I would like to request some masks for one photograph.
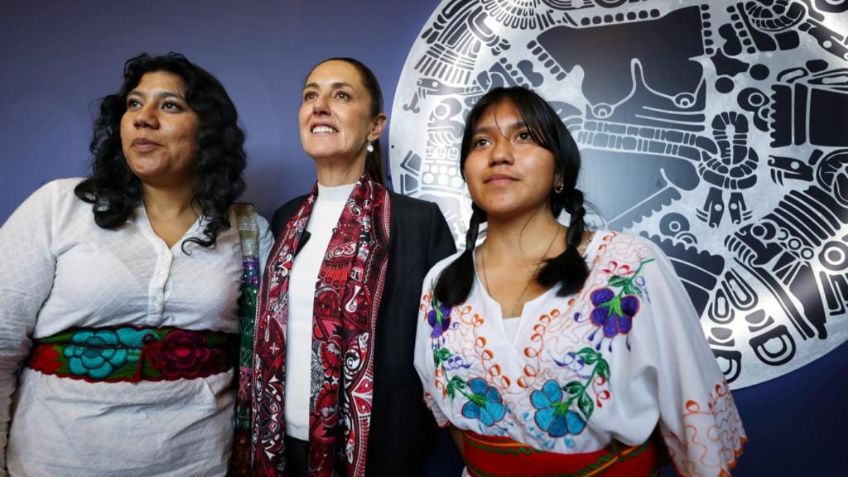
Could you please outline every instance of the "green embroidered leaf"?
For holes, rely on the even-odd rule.
[[[609,380],[610,372],[609,365],[605,360],[601,358],[598,363],[595,369],[596,373],[601,376],[608,381]]]
[[[624,286],[625,283],[629,281],[629,279],[621,276],[615,275],[609,279],[608,285],[611,287],[620,287]]]
[[[577,355],[581,357],[586,364],[591,365],[595,363],[599,358],[599,354],[592,349],[587,347],[588,348],[584,348],[577,352]]]
[[[581,412],[584,416],[587,421],[592,414],[594,409],[594,404],[592,400],[588,395],[589,394],[584,393],[579,396],[578,401],[578,406]]]
[[[583,386],[580,382],[575,380],[576,381],[571,381],[564,385],[562,388],[566,393],[570,395],[574,395],[579,393],[583,390]]]
[[[447,384],[446,391],[448,395],[452,400],[454,398],[457,390],[462,390],[465,386],[465,382],[461,377],[457,376],[452,376]]]
[[[448,360],[451,356],[451,352],[446,348],[442,348],[434,351],[434,358],[435,366],[438,367],[444,362]]]

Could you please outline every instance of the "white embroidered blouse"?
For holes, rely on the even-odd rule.
[[[214,249],[190,245],[191,256],[181,252],[181,240],[170,248],[154,233],[142,205],[126,225],[110,231],[95,225],[91,205],[78,199],[72,191],[80,179],[66,179],[50,182],[31,195],[0,228],[0,451],[0,475],[30,475],[71,476],[226,475],[233,431],[234,382],[232,370],[203,378],[155,381],[95,383],[49,375],[25,367],[17,373],[30,348],[30,338],[43,338],[76,327],[97,327],[127,325],[238,332],[237,303],[243,270],[240,242],[235,214],[231,211],[231,227],[219,234]],[[274,243],[267,222],[258,216],[261,263]],[[200,236],[205,223],[200,219],[185,235]]]
[[[746,437],[729,389],[705,340],[695,311],[666,257],[651,242],[626,234],[599,230],[588,245],[586,259],[591,272],[580,293],[559,298],[555,287],[525,304],[514,339],[505,338],[500,306],[487,293],[477,278],[465,303],[449,308],[438,303],[432,290],[439,273],[459,255],[443,260],[431,269],[424,283],[417,330],[415,365],[424,385],[424,398],[440,425],[451,425],[481,434],[504,436],[541,450],[558,453],[581,453],[597,451],[616,440],[632,447],[644,443],[658,427],[680,476],[719,476],[733,466]]]

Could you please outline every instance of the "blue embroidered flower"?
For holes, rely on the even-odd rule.
[[[118,334],[115,330],[106,329],[97,331],[85,330],[80,330],[72,335],[71,342],[64,350],[64,354],[68,359],[68,369],[72,374],[80,376],[89,376],[96,379],[102,379],[107,377],[117,368],[125,364],[128,358],[128,350],[120,342]]]
[[[462,415],[467,418],[480,420],[485,426],[490,426],[504,418],[506,411],[502,398],[496,389],[488,385],[484,379],[480,378],[471,379],[467,384],[468,388],[472,394],[464,393],[469,400],[462,408]]]
[[[432,338],[439,338],[444,332],[448,330],[451,321],[450,317],[451,313],[451,307],[440,304],[433,298],[432,307],[427,316],[428,322],[432,328],[430,336]]]
[[[548,433],[551,437],[558,438],[570,434],[575,435],[581,433],[586,425],[586,421],[575,411],[568,409],[569,402],[563,402],[563,393],[556,380],[547,380],[541,390],[536,390],[531,393],[531,403],[537,410],[535,414],[535,421],[539,428]]]

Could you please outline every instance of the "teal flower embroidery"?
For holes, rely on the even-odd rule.
[[[121,344],[117,331],[106,329],[97,331],[85,330],[80,330],[71,337],[71,344],[65,347],[64,354],[68,361],[68,368],[71,373],[78,376],[89,376],[95,379],[102,379],[108,377],[113,371],[126,363],[128,358],[128,350]]]
[[[585,382],[573,380],[561,386],[553,379],[546,381],[540,390],[533,391],[530,396],[531,404],[536,410],[534,419],[539,428],[555,438],[563,437],[568,434],[575,435],[582,433],[597,406],[602,408],[602,401],[610,397],[609,391],[595,389],[594,384],[601,385],[609,381],[610,373],[609,364],[600,353],[587,347],[575,353],[568,353],[563,361],[553,360],[560,366],[570,367],[575,370],[581,378],[585,377]],[[580,373],[584,366],[592,366],[592,372],[587,376]],[[594,399],[590,395],[590,390],[595,394]]]
[[[535,414],[535,421],[539,428],[555,438],[562,437],[568,434],[576,435],[582,432],[586,425],[586,421],[575,411],[568,409],[570,402],[563,402],[563,392],[555,380],[548,380],[543,386],[541,390],[536,390],[531,393],[531,403],[537,410]]]
[[[502,398],[497,390],[493,387],[488,385],[484,379],[480,378],[476,378],[468,381],[467,386],[471,393],[462,393],[470,400],[462,406],[462,415],[467,418],[479,420],[487,426],[491,426],[504,418],[506,411]]]

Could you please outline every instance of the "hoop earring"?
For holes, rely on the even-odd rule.
[[[564,185],[561,183],[559,184],[557,184],[554,188],[554,193],[556,194],[560,194],[562,193],[564,189]]]

